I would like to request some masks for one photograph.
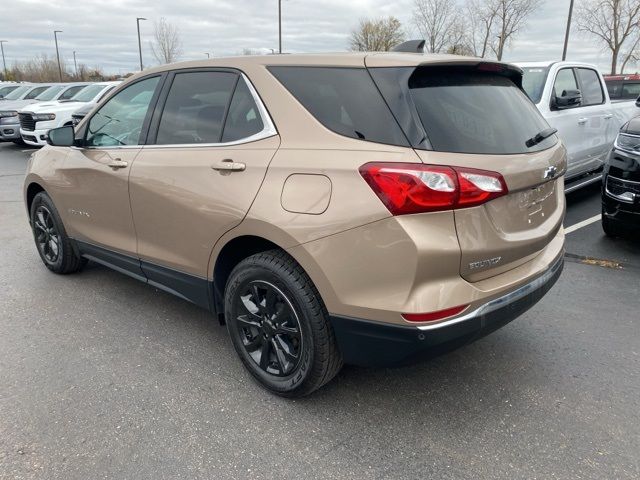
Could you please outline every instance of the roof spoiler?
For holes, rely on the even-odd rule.
[[[421,40],[411,40],[403,42],[396,46],[391,49],[392,52],[417,53],[424,53],[425,40],[423,39]]]

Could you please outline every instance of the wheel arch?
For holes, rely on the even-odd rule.
[[[39,182],[34,180],[34,181],[29,182],[25,189],[25,202],[29,219],[31,214],[31,206],[35,197],[38,193],[43,192],[47,193],[44,187]]]

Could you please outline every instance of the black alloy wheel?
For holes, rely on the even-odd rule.
[[[303,341],[299,319],[290,301],[281,290],[266,281],[254,280],[245,285],[241,293],[236,298],[237,326],[245,350],[262,371],[277,376],[287,376],[298,366]]]
[[[61,238],[52,215],[48,208],[44,205],[39,205],[35,211],[35,216],[33,221],[37,246],[43,258],[51,264],[55,264],[60,256],[61,244]]]

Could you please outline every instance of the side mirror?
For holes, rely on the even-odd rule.
[[[636,106],[640,108],[640,96],[639,96],[635,103]]]
[[[580,90],[565,90],[560,97],[555,96],[555,105],[557,109],[563,109],[570,108],[578,106],[582,103],[582,96]]]
[[[75,145],[75,134],[73,126],[64,126],[49,130],[47,137],[47,143],[54,146],[60,146],[67,147]]]

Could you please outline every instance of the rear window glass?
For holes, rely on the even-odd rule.
[[[367,70],[363,68],[273,66],[268,69],[310,113],[328,129],[345,136],[379,143],[408,146],[408,142],[373,82]]]
[[[516,154],[543,150],[555,144],[558,138],[554,135],[531,147],[526,146],[526,141],[549,127],[532,102],[511,79],[497,73],[477,71],[467,67],[453,68],[424,67],[416,69],[409,79],[409,91],[420,119],[433,149],[437,151],[490,154]]]

